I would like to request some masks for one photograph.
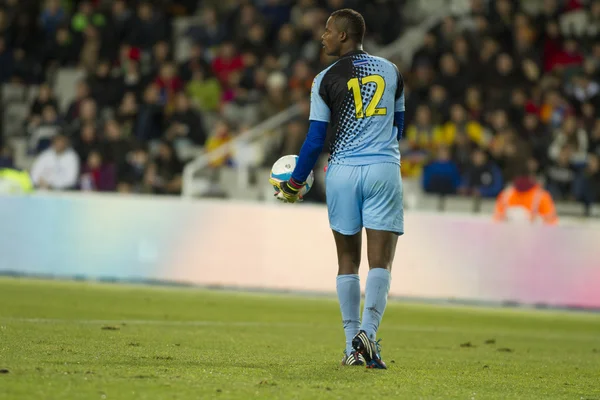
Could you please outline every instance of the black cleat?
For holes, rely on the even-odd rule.
[[[386,364],[382,360],[380,356],[380,350],[379,341],[376,342],[371,340],[363,329],[353,338],[352,344],[353,348],[363,356],[366,363],[366,368],[379,369],[387,369]]]
[[[361,366],[366,364],[364,358],[362,354],[358,352],[353,352],[349,354],[344,353],[344,356],[341,362],[342,366]]]

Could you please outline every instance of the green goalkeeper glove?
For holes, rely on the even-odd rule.
[[[302,201],[300,194],[301,189],[304,187],[305,183],[299,183],[292,179],[286,181],[282,181],[270,178],[269,182],[277,189],[275,195],[278,200],[288,203],[294,203],[298,201]]]

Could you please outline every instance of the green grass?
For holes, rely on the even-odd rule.
[[[312,299],[296,296],[279,296],[151,287],[6,279],[0,279],[0,369],[9,370],[0,374],[0,399],[249,399],[345,399],[349,398],[420,399],[600,399],[600,316],[596,314],[522,311],[459,307],[439,307],[389,303],[380,332],[387,372],[339,366],[344,341],[337,302],[331,298]]]

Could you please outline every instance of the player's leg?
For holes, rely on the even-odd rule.
[[[358,168],[332,165],[328,169],[326,177],[326,193],[329,219],[336,245],[338,260],[338,274],[336,280],[336,288],[338,296],[346,340],[345,353],[342,363],[346,365],[364,365],[364,358],[352,349],[352,339],[358,332],[360,324],[360,282],[358,274],[361,256],[361,235],[362,231],[358,184]]]
[[[354,347],[361,350],[369,366],[376,368],[386,368],[379,354],[379,349],[375,341],[378,329],[386,307],[391,280],[391,269],[395,253],[398,235],[403,234],[402,184],[398,165],[392,164],[376,164],[365,167],[363,171],[364,192],[363,215],[363,224],[367,232],[367,252],[370,268],[367,279],[365,295],[365,301],[360,331],[353,343]]]

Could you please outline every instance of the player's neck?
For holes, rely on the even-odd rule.
[[[362,44],[354,44],[344,48],[342,48],[340,52],[340,58],[343,57],[348,54],[351,53],[359,51],[363,51],[363,47]]]

